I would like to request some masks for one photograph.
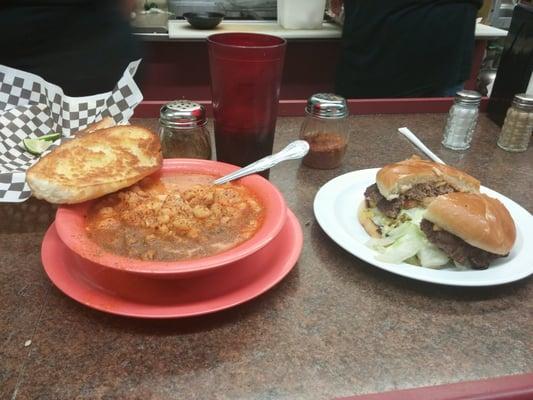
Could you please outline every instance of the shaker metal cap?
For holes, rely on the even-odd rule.
[[[528,94],[524,93],[520,93],[522,94],[517,94],[514,96],[513,103],[520,106],[528,107],[533,107],[533,95]]]
[[[349,113],[347,103],[343,97],[330,93],[319,93],[309,97],[305,111],[309,114],[318,118],[333,119],[338,119],[346,117]]]
[[[482,95],[476,91],[470,90],[462,90],[458,92],[457,93],[457,99],[464,103],[468,103],[471,104],[476,103],[480,103]]]
[[[203,105],[187,100],[176,100],[164,105],[160,110],[160,123],[165,126],[176,128],[192,128],[204,126],[207,122],[206,117],[206,110]]]

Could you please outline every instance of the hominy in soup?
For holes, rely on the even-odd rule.
[[[158,178],[147,178],[135,185],[119,192],[108,195],[95,203],[89,210],[86,227],[89,237],[110,253],[143,260],[172,261],[192,259],[213,255],[234,247],[252,237],[262,224],[264,217],[264,208],[255,195],[244,186],[232,183],[221,185],[212,185],[213,176],[192,174]]]

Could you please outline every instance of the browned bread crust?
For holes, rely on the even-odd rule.
[[[417,155],[410,158],[396,163],[386,165],[378,171],[376,178],[376,182],[381,193],[387,200],[392,200],[410,189],[415,185],[420,183],[449,184],[458,191],[463,192],[475,193],[479,192],[480,182],[476,179],[462,171],[447,165],[435,163],[431,161],[421,159]]]
[[[157,135],[145,128],[129,125],[124,125],[94,131],[90,134],[69,141],[64,143],[42,158],[32,167],[28,170],[26,178],[34,196],[52,203],[61,204],[73,204],[96,198],[129,186],[160,169],[162,162],[160,143]]]
[[[516,230],[514,222],[506,207],[499,201],[484,194],[456,193],[451,193],[437,197],[428,207],[424,218],[435,224],[440,228],[457,236],[469,244],[473,246],[494,254],[505,255],[509,253],[516,241]]]
[[[367,208],[365,200],[360,205],[358,211],[358,219],[360,223],[365,230],[371,237],[376,238],[381,238],[381,234],[377,225],[372,221],[371,216],[371,211]]]

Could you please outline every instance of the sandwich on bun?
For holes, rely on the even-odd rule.
[[[505,206],[497,200],[479,192],[479,181],[463,172],[451,167],[415,158],[386,166],[379,171],[376,178],[376,184],[366,189],[364,201],[359,208],[359,221],[365,230],[372,238],[367,244],[380,253],[377,258],[383,261],[395,263],[404,262],[431,268],[440,268],[453,262],[457,266],[465,268],[484,269],[495,259],[508,255],[516,240],[516,229],[512,218]]]
[[[451,193],[438,197],[429,205],[421,220],[420,227],[428,240],[442,251],[456,263],[476,269],[486,269],[491,261],[497,258],[507,256],[515,243],[516,237],[516,230],[514,222],[508,211],[500,201],[483,194],[455,193]]]
[[[404,210],[426,207],[437,196],[448,193],[457,192],[478,193],[480,185],[478,180],[462,171],[446,165],[424,160],[417,156],[412,156],[411,158],[385,166],[379,170],[376,176],[376,183],[368,187],[365,192],[365,201],[359,212],[359,219],[369,234],[374,237],[379,237],[390,228],[398,224],[398,217],[402,218]]]

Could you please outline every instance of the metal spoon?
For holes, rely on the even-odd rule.
[[[305,156],[309,150],[309,145],[307,141],[303,140],[297,140],[292,142],[280,151],[269,156],[265,157],[229,174],[217,179],[212,183],[217,184],[222,184],[252,174],[269,169],[282,161],[299,159]]]

